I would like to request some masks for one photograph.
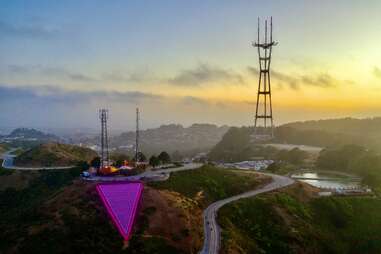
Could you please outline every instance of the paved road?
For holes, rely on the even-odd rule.
[[[48,167],[23,167],[15,166],[13,165],[15,156],[17,155],[11,154],[17,149],[12,149],[7,152],[3,154],[0,156],[3,160],[2,167],[6,169],[25,170],[29,171],[32,170],[42,170],[61,169],[69,169],[74,167],[74,166]]]
[[[140,174],[136,175],[123,177],[119,176],[95,176],[87,178],[83,178],[84,180],[89,181],[132,181],[141,180],[144,178],[148,179],[149,178],[150,178],[154,181],[163,181],[168,179],[170,173],[188,170],[192,170],[200,168],[203,164],[201,163],[188,163],[183,166],[175,168],[163,169],[152,171],[146,171]]]
[[[257,195],[261,193],[267,192],[281,188],[293,184],[294,180],[288,177],[271,174],[265,174],[263,175],[271,176],[273,180],[272,182],[262,187],[262,188],[243,193],[238,195],[215,202],[210,205],[205,209],[203,214],[204,220],[204,236],[205,236],[203,248],[200,253],[203,254],[218,254],[220,247],[220,229],[216,221],[216,218],[218,210],[219,209],[226,204],[243,198],[251,197]]]

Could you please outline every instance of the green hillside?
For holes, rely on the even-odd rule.
[[[286,191],[263,195],[253,198],[244,199],[225,206],[219,211],[218,221],[222,228],[222,242],[224,253],[338,253],[381,253],[381,235],[377,232],[381,232],[381,199],[370,197],[334,197],[322,198],[312,197],[308,190],[303,189],[299,186],[293,186]]]
[[[349,144],[355,144],[365,146],[374,149],[381,150],[381,117],[375,118],[357,119],[353,118],[333,119],[298,122],[289,123],[281,126],[276,129],[276,138],[278,142],[285,143],[300,144],[327,147],[337,146]]]
[[[280,143],[300,145],[305,145],[335,148],[346,145],[351,144],[359,145],[380,152],[381,150],[381,118],[358,119],[348,118],[337,119],[310,121],[289,123],[275,128],[274,132],[275,136],[273,140],[267,141],[271,143]],[[254,132],[253,128],[247,127],[231,127],[218,143],[212,148],[209,154],[209,158],[214,161],[239,161],[251,159],[251,157],[262,156],[267,156],[274,151],[260,149],[254,146],[253,138],[251,136]]]
[[[30,180],[20,188],[11,187],[0,191],[0,240],[0,253],[60,254],[71,253],[121,253],[144,254],[155,253],[172,254],[181,252],[168,245],[164,239],[157,237],[142,238],[142,232],[136,232],[130,241],[127,249],[117,231],[111,222],[96,193],[94,184],[88,184],[76,180],[80,172],[80,168],[74,168],[69,170],[59,170],[37,171],[30,172],[22,171],[16,172],[22,176],[17,180],[21,181]],[[11,176],[0,176],[0,184],[4,184]],[[149,223],[139,218],[137,228],[144,228],[140,225]]]
[[[60,166],[68,166],[73,165],[80,161],[89,161],[98,155],[96,152],[90,149],[72,145],[55,143],[48,143],[44,144],[41,144],[29,150],[24,152],[18,156],[15,160],[15,165],[20,166]]]
[[[254,174],[217,168],[213,166],[206,165],[197,170],[193,170],[173,173],[167,181],[161,182],[153,182],[149,185],[159,189],[165,189],[177,192],[187,197],[197,200],[202,207],[212,202],[254,189],[265,180],[262,178],[260,179]]]
[[[332,132],[354,135],[364,135],[365,132],[369,136],[377,136],[381,137],[381,117],[377,117],[373,118],[367,118],[363,119],[349,118],[334,119],[320,120],[314,120],[289,123],[282,126],[287,127],[291,127],[295,129],[302,130],[316,130]]]

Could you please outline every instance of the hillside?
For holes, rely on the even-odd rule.
[[[8,146],[5,144],[0,143],[0,154],[4,153],[4,151],[5,153],[7,149],[8,151]]]
[[[23,174],[25,178],[17,177],[23,184],[16,187],[0,190],[0,211],[2,231],[0,233],[0,253],[7,253],[134,253],[138,254],[161,253],[198,253],[202,245],[203,228],[202,217],[202,208],[212,201],[248,190],[268,180],[254,174],[250,174],[218,169],[210,166],[206,166],[199,170],[175,173],[168,183],[153,183],[145,187],[139,215],[133,236],[127,245],[120,236],[110,220],[96,193],[94,184],[78,181],[79,169],[32,172],[17,171],[12,174]],[[0,176],[0,185],[9,180],[9,176]]]
[[[150,183],[150,186],[163,190],[163,189],[179,193],[195,201],[199,206],[204,208],[212,202],[232,196],[254,189],[261,184],[267,183],[270,179],[266,177],[248,172],[244,171],[223,169],[208,165],[205,165],[197,170],[192,170],[173,173],[167,181],[161,182],[154,182]]]
[[[0,225],[2,229],[0,233],[0,253],[50,253],[134,253],[144,254],[155,253],[159,254],[194,253],[200,248],[202,242],[200,238],[201,233],[196,225],[201,225],[201,210],[187,199],[178,194],[165,191],[159,191],[149,188],[145,188],[134,235],[127,246],[110,220],[96,193],[95,185],[75,180],[79,174],[78,170],[62,170],[60,171],[46,171],[35,173],[28,185],[17,189],[9,188],[5,190],[0,190],[0,215],[2,219]],[[26,171],[19,174],[31,174]],[[0,177],[0,184],[4,178]]]
[[[48,134],[38,130],[30,128],[18,128],[13,130],[10,134],[5,136],[6,139],[12,139],[29,140],[48,141],[56,141],[60,140],[60,138],[52,134]]]
[[[301,253],[305,254],[326,253],[381,253],[381,235],[377,233],[381,231],[381,216],[379,212],[381,208],[381,199],[372,197],[330,197],[318,198],[314,188],[298,183],[283,190],[252,198],[244,199],[225,206],[219,211],[218,220],[222,230],[222,239],[223,253]]]
[[[253,131],[253,129],[248,127],[240,127],[242,128],[235,127],[231,127],[226,133],[218,143],[213,147],[208,155],[209,159],[213,161],[235,161],[246,160],[251,154],[250,135]],[[247,157],[247,151],[250,155]]]
[[[284,127],[290,127],[299,130],[315,130],[331,132],[347,134],[352,135],[362,135],[365,133],[369,136],[381,136],[381,117],[376,117],[372,118],[366,118],[362,119],[350,118],[332,119],[322,120],[317,120],[294,122],[282,125]]]
[[[24,152],[15,158],[15,166],[33,166],[37,167],[42,166],[68,166],[73,165],[80,161],[89,161],[98,155],[96,152],[90,149],[72,145],[55,143],[45,143],[34,147]]]
[[[143,130],[140,133],[141,150],[148,154],[153,154],[158,153],[164,150],[170,153],[177,151],[183,153],[192,152],[207,151],[221,140],[222,137],[230,127],[224,126],[219,127],[211,124],[194,124],[191,126],[186,128],[181,125],[172,124],[170,125],[163,125],[158,128]],[[112,147],[131,146],[135,145],[135,132],[131,131],[111,138],[110,142]]]
[[[274,143],[302,145],[306,145],[322,147],[338,147],[350,144],[358,145],[381,152],[381,118],[358,119],[350,118],[343,119],[337,119],[310,121],[289,123],[278,127],[274,129],[275,138],[269,142]],[[211,150],[209,154],[210,159],[216,161],[238,161],[246,160],[254,156],[262,156],[267,154],[262,151],[257,151],[253,150],[253,145],[251,136],[253,129],[249,127],[231,127],[222,138]]]
[[[369,148],[380,150],[381,148],[381,120],[380,116],[375,118],[370,118],[360,119],[350,118],[334,119],[310,121],[298,122],[289,123],[281,126],[276,129],[276,138],[278,142],[285,143],[300,144],[320,146],[326,147],[329,146],[338,146],[348,144],[355,144],[365,146]]]

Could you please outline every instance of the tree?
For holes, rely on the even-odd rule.
[[[138,152],[138,156],[137,154],[138,158],[139,163],[140,162],[144,162],[148,160],[147,159],[145,155],[141,152]],[[135,155],[133,160],[136,161],[136,157]]]
[[[89,169],[90,165],[85,161],[80,161],[77,163],[77,167],[78,167],[83,171],[85,171]]]
[[[160,160],[156,156],[152,155],[149,160],[149,164],[153,167],[155,167],[159,165],[160,164]]]
[[[166,164],[171,162],[171,159],[168,153],[164,151],[163,151],[159,154],[158,158],[161,163]]]
[[[100,168],[101,162],[101,160],[99,156],[98,156],[94,158],[93,158],[90,163],[91,167],[98,168]]]
[[[349,167],[352,161],[366,154],[366,149],[360,146],[354,145],[345,145],[337,149],[325,149],[321,151],[317,160],[316,165],[320,168],[331,170],[345,171],[349,171],[350,169]]]

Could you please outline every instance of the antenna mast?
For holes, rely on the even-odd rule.
[[[135,152],[135,158],[136,164],[138,163],[140,158],[139,157],[139,122],[140,118],[139,113],[139,108],[136,108],[136,135]]]
[[[108,137],[107,124],[108,114],[108,110],[106,109],[100,109],[99,112],[99,117],[101,121],[101,168],[103,168],[109,166],[109,154]]]
[[[257,36],[257,41],[252,43],[252,46],[257,48],[259,60],[259,78],[257,96],[255,116],[254,127],[254,138],[263,140],[270,139],[274,137],[274,133],[273,118],[272,108],[270,76],[270,68],[272,52],[272,47],[278,44],[274,40],[273,42],[272,35],[273,26],[272,23],[272,16],[270,19],[270,31],[268,31],[268,20],[266,19],[264,23],[264,35],[261,42],[260,29],[260,20],[258,17]],[[258,123],[262,121],[262,125]]]

